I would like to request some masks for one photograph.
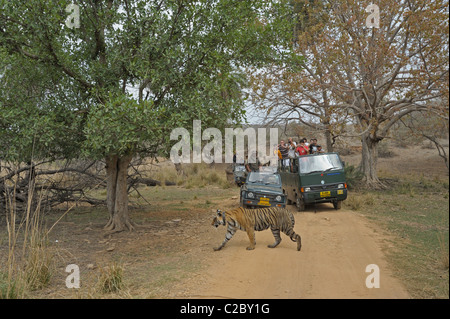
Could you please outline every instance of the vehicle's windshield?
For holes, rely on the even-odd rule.
[[[309,156],[299,157],[299,169],[300,173],[305,174],[316,172],[321,172],[339,170],[343,169],[343,166],[337,154],[323,154],[325,155]]]
[[[280,185],[281,183],[280,176],[277,174],[271,174],[255,172],[251,172],[247,180],[251,183],[259,183],[269,185]]]

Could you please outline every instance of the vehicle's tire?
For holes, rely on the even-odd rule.
[[[298,211],[301,212],[299,211],[304,211],[305,209],[305,204],[302,198],[297,196],[296,197],[296,206]]]
[[[334,209],[338,210],[341,209],[342,205],[342,201],[337,201],[333,202],[333,205]]]

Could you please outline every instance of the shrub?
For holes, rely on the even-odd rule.
[[[36,290],[45,287],[49,284],[52,274],[53,257],[52,253],[48,247],[46,239],[41,237],[40,238],[40,234],[34,236],[38,237],[31,241],[26,259],[26,263],[24,271],[24,274],[27,285],[30,290]]]
[[[353,165],[346,165],[344,169],[345,170],[346,178],[347,185],[349,189],[354,189],[360,186],[362,179],[364,175],[363,174],[358,168]]]
[[[17,206],[15,200],[15,193],[9,195],[11,199],[7,205],[7,231],[9,240],[8,255],[6,262],[6,272],[0,272],[0,298],[24,298],[28,292],[46,287],[50,282],[54,265],[53,258],[54,252],[49,248],[47,236],[48,232],[42,225],[42,218],[40,209],[42,197],[38,197],[36,209],[32,210],[32,199],[35,193],[33,188],[28,194],[27,204],[23,213]],[[23,216],[20,222],[18,216]],[[22,244],[19,249],[19,242]]]
[[[115,262],[108,267],[99,269],[101,272],[98,281],[98,287],[101,293],[111,293],[120,291],[124,287],[123,280],[123,266],[115,263]]]

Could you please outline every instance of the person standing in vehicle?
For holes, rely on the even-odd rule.
[[[289,167],[289,149],[287,145],[286,146],[284,140],[281,140],[279,145],[278,148],[280,152],[282,161],[282,165],[285,167]]]
[[[289,137],[288,142],[288,150],[289,148],[288,155],[290,163],[292,163],[294,158],[295,158],[295,154],[297,145],[296,144],[291,137],[290,139]]]
[[[310,154],[314,154],[317,150],[317,139],[314,138],[312,139],[311,140],[309,151]]]
[[[308,153],[309,155],[310,151],[309,153],[310,148],[310,144],[307,142],[307,138],[305,138],[307,137],[303,138],[304,143],[304,147]]]
[[[301,156],[308,155],[308,151],[306,147],[305,146],[304,140],[301,140],[298,147],[297,147],[296,151],[298,154],[298,156]]]

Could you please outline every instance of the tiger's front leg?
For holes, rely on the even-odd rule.
[[[225,238],[221,245],[212,249],[214,249],[214,251],[218,251],[222,249],[226,244],[233,236],[235,233],[237,229],[233,227],[230,225],[228,225],[227,230],[227,234],[226,232]]]
[[[249,236],[250,246],[246,248],[247,250],[251,250],[255,249],[255,245],[256,245],[254,229],[248,229],[247,232],[248,238]]]

